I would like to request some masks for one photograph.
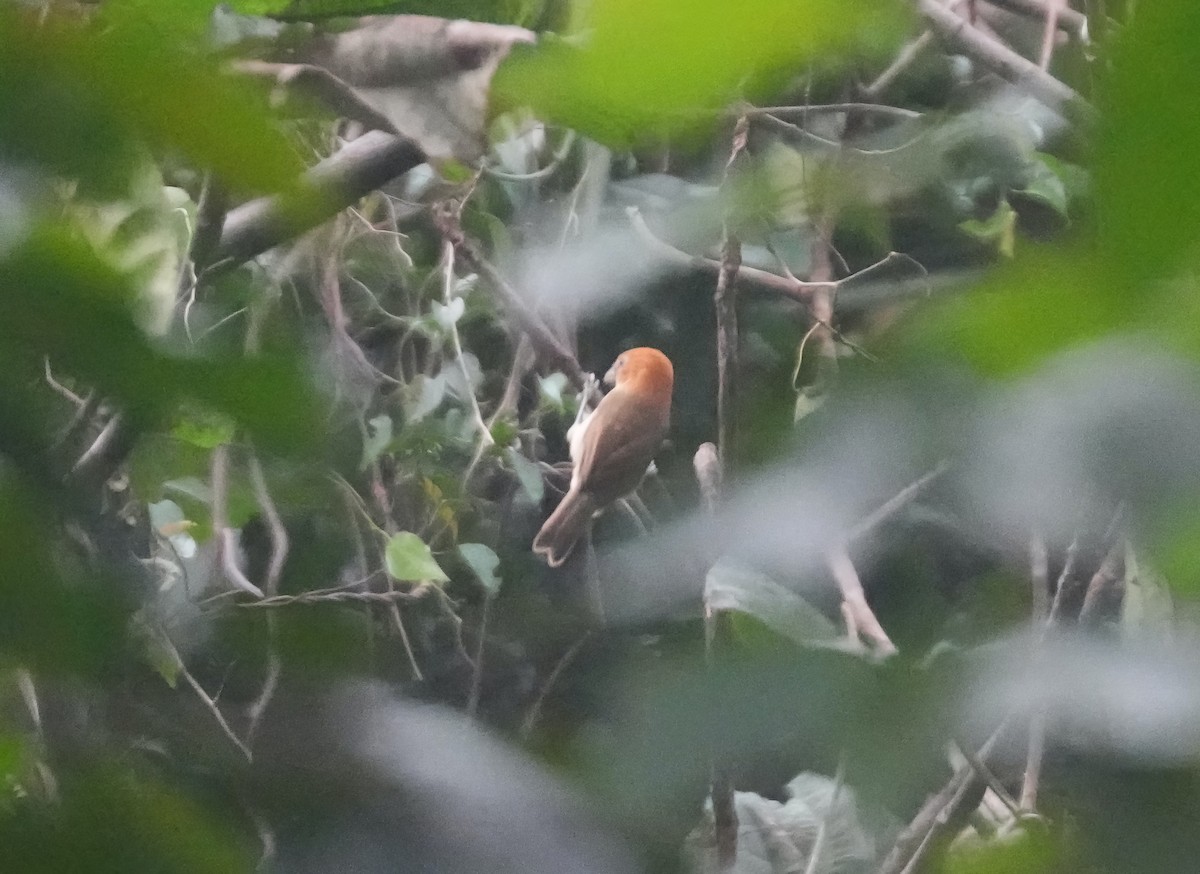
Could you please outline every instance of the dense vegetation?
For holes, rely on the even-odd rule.
[[[0,866],[4,871],[290,871],[1181,872],[1200,867],[1200,659],[1193,606],[1200,582],[1200,331],[1197,310],[1199,15],[1183,0],[746,0],[528,0],[444,2],[19,0],[0,9]],[[563,568],[547,568],[529,545],[570,479],[566,437],[588,379],[634,345],[661,348],[676,367],[671,433],[637,495],[609,510]]]

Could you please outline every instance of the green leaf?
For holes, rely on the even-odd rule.
[[[493,550],[485,544],[477,543],[464,543],[458,545],[458,550],[461,556],[479,580],[490,597],[498,594],[502,580],[496,573],[499,563],[499,558]]]
[[[712,113],[744,91],[750,95],[764,93],[766,84],[776,84],[785,69],[796,69],[816,55],[865,43],[890,44],[902,34],[903,8],[899,3],[852,0],[749,0],[732,9],[724,0],[595,0],[585,5],[577,46],[543,37],[536,49],[519,49],[499,71],[492,88],[508,104],[527,103],[541,116],[581,131],[607,144],[626,145],[648,135],[653,136],[716,121]]]
[[[836,640],[840,635],[833,623],[807,601],[763,574],[722,559],[712,567],[706,577],[705,588],[705,603],[713,610],[736,611],[756,618],[773,631],[797,643],[806,644]]]
[[[364,470],[381,456],[392,442],[393,436],[393,421],[388,415],[380,415],[368,420],[369,435],[364,442],[362,458],[359,469]]]
[[[948,301],[939,308],[925,310],[904,341],[916,360],[928,355],[929,349],[953,349],[988,374],[999,375],[1026,371],[1056,352],[1129,324],[1128,302],[1122,288],[1098,272],[1100,266],[1086,252],[1031,250],[995,272],[970,294]]]
[[[166,683],[172,689],[176,688],[182,667],[177,653],[161,635],[145,621],[144,615],[138,613],[131,622],[131,636],[139,643],[141,657]]]
[[[236,430],[235,422],[229,417],[219,413],[194,410],[180,417],[171,430],[171,435],[177,439],[201,449],[212,449],[232,441]]]
[[[545,486],[541,472],[537,465],[531,461],[515,448],[510,447],[505,453],[510,465],[516,474],[524,492],[532,503],[539,504],[543,499]]]
[[[993,215],[985,220],[969,219],[960,223],[959,228],[970,236],[995,248],[998,253],[1006,257],[1012,257],[1015,245],[1016,213],[1006,199],[1002,200]]]
[[[1032,176],[1025,187],[1014,191],[1042,204],[1064,218],[1069,216],[1070,197],[1061,169],[1063,165],[1051,156],[1039,154],[1031,166]]]
[[[0,84],[0,104],[6,111],[0,141],[13,141],[17,152],[39,161],[50,152],[53,165],[75,166],[87,174],[93,139],[75,128],[69,113],[80,107],[94,123],[105,152],[114,143],[143,144],[178,151],[200,167],[214,170],[228,187],[241,192],[281,190],[292,184],[303,165],[282,134],[269,120],[263,97],[254,94],[249,83],[220,71],[217,61],[198,52],[199,35],[194,16],[190,21],[149,13],[146,4],[127,2],[103,5],[104,27],[89,30],[67,22],[65,16],[51,16],[41,27],[34,24],[37,18],[0,10],[0,82],[15,80],[16,88]],[[156,10],[177,4],[154,4]]]
[[[1099,251],[1120,274],[1113,284],[1131,283],[1126,292],[1147,288],[1147,279],[1166,275],[1178,266],[1187,253],[1194,253],[1200,234],[1200,176],[1194,168],[1200,145],[1200,113],[1195,112],[1195,95],[1200,93],[1200,66],[1196,62],[1196,46],[1200,44],[1200,17],[1192,0],[1158,0],[1152,3],[1139,3],[1112,54],[1112,74],[1100,84],[1102,128],[1093,138],[1096,148],[1095,177],[1101,241]]]
[[[253,357],[216,360],[173,357],[151,342],[137,323],[131,308],[136,296],[128,280],[77,240],[58,230],[44,227],[0,264],[0,359],[47,355],[59,368],[120,402],[130,423],[145,427],[173,415],[180,402],[193,401],[234,418],[265,449],[290,453],[311,448],[322,432],[313,393],[303,372],[297,349]]]
[[[385,559],[388,572],[395,580],[416,582],[423,581],[445,582],[449,579],[433,557],[430,549],[415,533],[404,531],[392,536],[388,541],[385,552]]]

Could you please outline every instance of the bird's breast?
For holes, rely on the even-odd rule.
[[[580,461],[583,454],[584,438],[588,428],[595,420],[595,409],[584,415],[581,420],[572,425],[568,430],[566,435],[568,443],[569,454],[573,464],[571,487],[575,488],[579,485],[580,471]]]

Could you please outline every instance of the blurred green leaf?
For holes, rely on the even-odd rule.
[[[393,535],[386,544],[385,559],[388,572],[395,580],[416,582],[424,581],[447,582],[449,578],[434,559],[428,546],[414,533],[405,531]]]
[[[60,544],[54,515],[46,511],[40,499],[8,477],[0,477],[0,564],[5,570],[0,576],[0,652],[35,669],[57,674],[64,671],[95,675],[108,669],[122,650],[126,617],[130,609],[125,596],[127,590],[98,574],[87,572],[70,561],[71,552]]]
[[[130,307],[134,295],[127,280],[82,245],[53,232],[41,232],[0,264],[0,333],[6,354],[44,355],[74,377],[119,401],[132,421],[143,425],[173,414],[177,404],[190,398],[231,416],[266,448],[292,453],[311,446],[320,432],[315,401],[297,360],[274,355],[221,361],[173,358],[158,350],[137,326]]]
[[[735,611],[755,617],[774,632],[796,643],[803,644],[832,641],[840,637],[837,628],[818,610],[798,595],[761,573],[722,559],[711,568],[705,579],[705,604],[714,611]]]
[[[505,451],[505,456],[516,475],[523,491],[531,503],[539,504],[544,496],[545,486],[541,471],[536,464],[528,459],[517,449],[511,447]]]
[[[1139,5],[1112,50],[1112,72],[1101,84],[1102,125],[1096,136],[1095,177],[1100,220],[1101,254],[1117,273],[1117,281],[1142,286],[1147,278],[1167,275],[1179,266],[1185,255],[1195,254],[1200,236],[1200,176],[1195,171],[1195,157],[1200,147],[1200,115],[1194,111],[1194,95],[1200,92],[1200,66],[1196,62],[1196,47],[1200,42],[1200,18],[1190,0],[1163,0]]]
[[[195,802],[174,789],[143,776],[117,762],[77,766],[72,780],[62,789],[63,797],[53,817],[0,817],[0,840],[5,848],[5,862],[13,870],[36,874],[72,871],[118,871],[128,874],[167,872],[174,874],[248,874],[255,869],[251,845]]]
[[[798,65],[820,53],[873,42],[886,44],[902,32],[903,8],[900,3],[851,0],[754,0],[732,8],[721,0],[699,0],[684,5],[673,0],[595,0],[585,6],[577,46],[544,38],[536,48],[516,52],[498,74],[493,87],[511,103],[526,103],[546,119],[565,124],[608,144],[625,144],[716,120],[702,113],[718,109],[746,90],[751,98],[786,67]]]
[[[201,449],[213,449],[222,444],[230,443],[234,439],[236,428],[235,424],[229,417],[214,413],[192,409],[179,416],[171,430],[171,435],[179,440]]]
[[[1068,218],[1070,202],[1067,187],[1060,172],[1056,172],[1055,166],[1061,164],[1051,156],[1038,155],[1038,160],[1032,164],[1032,177],[1024,187],[1014,191],[1040,203],[1064,218]]]
[[[1064,870],[1064,861],[1048,835],[1029,829],[1015,831],[986,842],[969,841],[948,855],[943,870],[948,874],[1055,874]]]
[[[1102,273],[1096,258],[1085,250],[1032,250],[1015,259],[1013,263],[996,270],[969,295],[959,296],[937,307],[925,310],[903,341],[916,358],[927,356],[930,350],[951,350],[990,374],[1010,374],[1028,370],[1052,354],[1129,324],[1127,290]]]
[[[107,27],[90,29],[54,14],[38,25],[33,16],[6,11],[0,15],[0,42],[7,47],[0,71],[10,68],[26,77],[31,69],[39,72],[33,81],[40,102],[6,101],[4,133],[27,156],[38,161],[40,144],[28,135],[30,129],[61,137],[52,148],[61,156],[57,162],[87,174],[92,137],[83,135],[63,142],[62,131],[47,130],[47,121],[82,106],[111,142],[123,140],[177,150],[201,168],[212,168],[231,189],[244,192],[277,191],[292,185],[303,164],[267,117],[264,100],[253,95],[247,84],[219,71],[214,60],[204,57],[173,28],[156,27],[154,21],[141,19],[129,5],[118,4],[110,11],[106,3]]]
[[[1013,257],[1016,238],[1016,213],[1007,200],[1001,200],[993,214],[986,219],[968,219],[959,224],[960,230],[979,241],[995,248],[998,253],[1006,257]]]
[[[496,572],[499,566],[499,558],[493,550],[485,544],[477,543],[463,543],[458,546],[459,553],[483,586],[489,596],[495,596],[499,591],[502,581]]]

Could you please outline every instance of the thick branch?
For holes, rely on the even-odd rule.
[[[1078,93],[1030,61],[983,33],[937,0],[915,0],[919,12],[950,47],[969,56],[998,75],[1025,90],[1039,101],[1074,121],[1089,122],[1094,118],[1094,110]]]
[[[371,131],[351,142],[304,174],[296,191],[255,200],[241,205],[228,213],[214,259],[224,267],[234,266],[269,249],[322,222],[394,178],[425,162],[424,153],[413,142],[379,131]]]

